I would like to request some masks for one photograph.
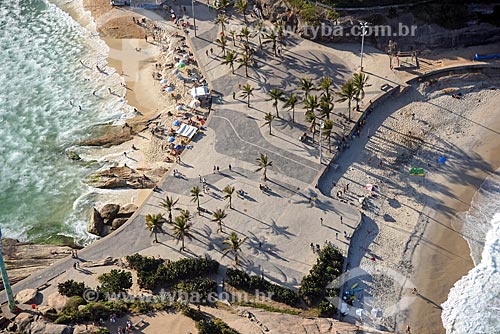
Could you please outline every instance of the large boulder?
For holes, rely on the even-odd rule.
[[[115,218],[112,223],[111,229],[114,230],[118,229],[121,226],[129,219],[127,218]]]
[[[118,212],[117,217],[122,218],[127,218],[131,217],[138,208],[138,206],[134,204],[131,203],[121,207],[120,208]]]
[[[25,331],[26,334],[70,334],[73,332],[72,331],[71,327],[64,325],[49,323],[46,322],[42,320],[39,320],[32,323],[29,331]]]
[[[58,311],[61,311],[66,304],[66,303],[69,298],[60,294],[56,292],[47,297],[47,305],[52,308]]]
[[[89,233],[94,234],[98,236],[101,236],[102,231],[104,224],[104,222],[99,212],[96,208],[93,208],[93,210],[90,221],[88,227],[88,231]]]
[[[49,306],[41,306],[37,307],[37,309],[43,316],[47,315],[49,313],[55,313],[56,311],[55,309]]]
[[[18,314],[14,320],[15,325],[16,323],[17,329],[16,327],[16,332],[25,332],[25,330],[29,329],[29,325],[32,323],[34,318],[32,314],[26,313],[22,313]]]
[[[93,334],[98,333],[100,329],[98,326],[90,325],[75,325],[73,328],[73,334]]]
[[[15,298],[18,303],[23,304],[31,304],[35,303],[38,295],[38,291],[35,289],[26,289],[17,293],[16,298]]]
[[[103,220],[105,224],[109,225],[117,215],[120,209],[120,206],[116,204],[105,204],[99,211],[100,215]]]

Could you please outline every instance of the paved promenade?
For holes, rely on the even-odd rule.
[[[109,256],[117,258],[138,252],[173,259],[184,257],[209,256],[230,267],[233,263],[231,257],[222,257],[222,242],[233,230],[241,237],[249,237],[243,247],[241,267],[254,274],[264,273],[269,280],[292,287],[298,287],[302,278],[316,261],[316,255],[310,248],[311,243],[322,246],[327,240],[346,252],[349,243],[343,237],[344,232],[351,234],[361,219],[356,205],[347,204],[321,194],[313,183],[321,172],[318,142],[301,142],[297,139],[307,128],[304,119],[304,110],[298,107],[295,114],[296,124],[290,122],[292,112],[280,109],[281,118],[273,123],[273,135],[269,135],[267,126],[262,128],[264,112],[276,113],[266,93],[272,87],[279,87],[286,92],[295,91],[298,80],[303,77],[318,79],[324,75],[333,76],[336,88],[346,81],[357,68],[358,60],[357,53],[358,45],[334,45],[334,48],[303,40],[295,36],[289,36],[283,58],[274,57],[269,49],[257,56],[257,67],[248,70],[250,77],[245,77],[243,67],[232,76],[229,67],[222,65],[219,56],[207,57],[205,52],[211,48],[220,53],[219,48],[213,43],[219,28],[213,23],[214,15],[202,4],[196,3],[198,37],[190,36],[195,55],[214,91],[222,94],[221,104],[215,106],[207,129],[195,136],[193,149],[183,153],[182,163],[171,166],[179,171],[177,178],[170,172],[131,219],[118,230],[79,252],[82,261],[98,261]],[[179,198],[178,208],[188,209],[194,214],[193,241],[186,241],[187,252],[179,252],[179,246],[170,234],[169,226],[164,226],[167,233],[159,236],[160,243],[156,245],[145,227],[145,214],[166,212],[159,204],[167,195]],[[370,47],[366,47],[365,67],[374,69],[362,104],[381,93],[380,87],[384,84],[395,85],[398,78],[387,68],[387,56]],[[14,291],[41,286],[52,278],[72,269],[74,259],[67,258],[13,286]],[[193,186],[200,186],[199,175],[206,178],[210,191],[202,197],[201,205],[207,213],[199,217],[188,193]],[[261,152],[267,154],[274,165],[268,171],[270,192],[262,192],[258,186],[263,183],[260,172],[256,172],[256,159]],[[333,116],[336,123],[336,139],[352,125],[344,122],[341,115],[347,113],[346,104],[336,103]],[[232,99],[232,92],[239,92],[239,86],[248,83],[255,88],[249,109],[244,101]],[[245,192],[244,196],[234,196],[234,209],[227,208],[227,201],[223,199],[222,190],[228,184]],[[226,209],[223,233],[217,233],[217,224],[211,221],[211,213],[218,208]],[[323,165],[332,156],[323,142]],[[219,166],[221,172],[213,174],[213,165]],[[230,23],[242,23],[238,18]],[[359,117],[359,113],[353,112],[353,118]],[[6,298],[1,294],[0,302]]]

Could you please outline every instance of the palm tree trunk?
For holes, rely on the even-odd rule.
[[[280,118],[278,108],[278,101],[276,99],[275,103],[276,115],[277,118]]]
[[[294,113],[295,111],[293,106],[292,111],[292,123],[295,123],[294,116],[295,114]]]
[[[245,64],[245,74],[247,78],[248,76],[248,66],[249,65]]]
[[[154,230],[155,238],[154,242],[157,243],[158,243],[157,234],[158,230],[157,232],[157,228],[156,226]]]
[[[267,167],[264,167],[263,172],[263,178],[265,182],[267,179]]]
[[[348,102],[348,117],[350,123],[351,120],[351,99],[349,99]]]
[[[184,245],[185,245],[184,241],[184,237],[182,237],[182,241],[181,250],[184,250],[185,249]]]
[[[230,194],[229,199],[229,208],[232,209],[232,197]]]
[[[271,121],[269,124],[269,135],[273,135],[272,134]]]
[[[250,95],[248,95],[247,98],[247,107],[250,107]]]

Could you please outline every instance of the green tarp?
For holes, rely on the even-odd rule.
[[[420,176],[424,176],[425,174],[425,172],[423,168],[411,168],[409,173],[411,174],[409,175]]]

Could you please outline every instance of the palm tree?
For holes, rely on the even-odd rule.
[[[182,242],[181,246],[180,251],[183,251],[185,248],[184,244],[185,242],[185,238],[192,240],[193,236],[190,231],[192,225],[185,217],[181,215],[182,216],[176,216],[174,220],[174,223],[172,227],[173,233],[174,238],[177,240],[177,244],[180,240]]]
[[[234,257],[235,264],[238,265],[238,252],[242,252],[241,247],[248,238],[246,237],[242,239],[240,239],[236,233],[232,232],[229,237],[225,240],[223,242],[226,246],[224,249],[223,257],[224,255],[225,257],[228,253],[232,253]]]
[[[348,118],[350,122],[351,120],[351,103],[353,99],[356,99],[356,95],[357,93],[352,79],[350,79],[341,87],[341,91],[340,91],[336,93],[339,97],[340,98],[336,101],[339,102],[343,102],[348,101]]]
[[[248,99],[247,100],[247,107],[250,107],[250,97],[253,96],[253,92],[254,88],[249,84],[245,84],[242,88],[242,92],[240,93],[240,97]]]
[[[224,29],[226,24],[228,23],[228,19],[226,15],[224,14],[218,14],[215,21],[216,24],[220,24],[221,28],[221,32],[224,33]]]
[[[265,32],[264,34],[263,28],[264,26],[262,21],[260,20],[256,23],[255,28],[255,29],[252,34],[252,37],[257,37],[259,42],[259,48],[262,48],[262,38],[265,37]]]
[[[245,73],[246,77],[249,77],[248,72],[248,67],[253,65],[253,59],[252,54],[247,51],[243,52],[238,60],[241,64],[238,68],[239,68],[242,66],[246,67],[245,68]]]
[[[333,80],[331,77],[323,76],[319,83],[319,86],[322,90],[323,88],[323,94],[328,95],[333,84]]]
[[[269,113],[266,113],[264,118],[265,122],[262,126],[263,127],[267,125],[269,125],[269,135],[272,135],[272,122],[274,119],[274,115],[273,117],[272,113],[268,112]]]
[[[223,53],[224,58],[226,55],[227,40],[224,35],[221,35],[215,42],[221,49]]]
[[[316,95],[309,95],[303,102],[304,104],[305,109],[306,107],[307,112],[313,113],[313,115],[315,111],[319,106],[318,100]]]
[[[177,203],[178,201],[178,199],[174,200],[172,196],[166,196],[165,199],[159,204],[163,207],[168,211],[169,222],[171,225],[172,221],[172,211]]]
[[[300,89],[304,91],[305,93],[305,98],[306,100],[308,96],[310,91],[311,91],[314,89],[314,85],[311,78],[301,78],[300,81]]]
[[[323,124],[322,135],[326,137],[328,140],[328,144],[329,150],[331,153],[331,135],[333,128],[334,123],[333,122],[331,119],[326,119]]]
[[[292,93],[285,102],[284,108],[290,108],[288,109],[292,111],[292,123],[294,123],[294,117],[295,107],[298,102],[298,96],[296,93]]]
[[[227,65],[231,68],[232,72],[233,75],[234,73],[234,64],[237,58],[237,57],[236,53],[232,51],[228,51],[226,54],[225,59],[222,63],[225,65]]]
[[[158,243],[157,235],[159,232],[164,233],[163,229],[162,227],[165,222],[164,218],[162,214],[150,214],[146,215],[146,228],[155,236],[154,243]]]
[[[182,211],[181,209],[181,213],[180,216],[184,217],[187,221],[191,221],[192,217],[190,211],[187,209],[183,209]]]
[[[267,179],[267,169],[268,167],[272,167],[272,161],[270,161],[267,155],[267,154],[260,153],[260,154],[259,158],[256,159],[258,168],[257,167],[256,172],[263,170],[263,178],[265,182]]]
[[[315,135],[316,129],[316,123],[317,119],[315,114],[311,112],[306,112],[305,117],[305,121],[309,123],[310,123],[309,131],[310,130],[312,134],[312,141],[314,142]]]
[[[198,186],[194,186],[190,191],[191,197],[191,202],[196,202],[197,204],[197,208],[199,215],[200,213],[200,207],[199,200],[200,202],[200,197],[203,197],[203,193],[202,195],[200,188]]]
[[[224,198],[229,200],[229,208],[232,209],[232,195],[234,194],[235,190],[236,189],[232,186],[228,185],[223,189],[224,197]]]
[[[217,232],[222,232],[223,218],[224,220],[227,216],[227,215],[223,209],[215,209],[217,210],[213,212],[213,217],[212,221],[217,223],[218,224],[218,228]]]
[[[251,34],[250,30],[246,26],[242,28],[239,35],[240,37],[244,37],[248,45],[249,41],[249,38]]]
[[[234,7],[235,8],[237,12],[242,14],[244,18],[244,21],[247,22],[246,11],[248,7],[248,1],[246,0],[239,0],[235,2]]]
[[[231,37],[231,38],[233,41],[233,46],[236,47],[236,31],[234,30],[230,30],[229,33]]]
[[[356,109],[359,110],[359,101],[363,99],[365,95],[365,93],[364,88],[368,86],[367,83],[369,76],[363,73],[354,73],[353,76],[353,84],[355,88],[356,92]]]
[[[330,115],[333,110],[333,105],[328,99],[324,99],[322,98],[319,106],[320,108],[321,115],[329,120],[330,119]]]
[[[276,117],[279,118],[280,118],[278,110],[278,101],[283,101],[284,99],[284,92],[278,88],[272,88],[268,93],[270,99],[268,99],[268,101],[273,100],[273,106],[275,107],[276,111]]]
[[[270,32],[266,33],[264,36],[264,43],[272,43],[272,47],[274,52],[274,55],[277,56],[277,46],[278,36],[275,32],[274,29],[271,29]]]

